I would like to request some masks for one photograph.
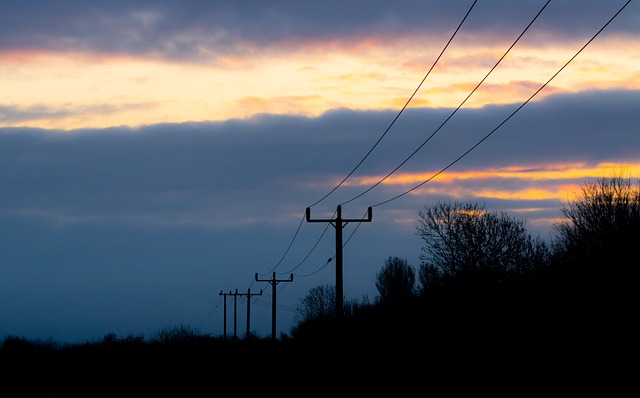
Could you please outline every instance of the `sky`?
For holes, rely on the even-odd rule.
[[[375,278],[389,257],[400,257],[417,269],[424,244],[416,232],[419,211],[440,201],[472,202],[526,223],[528,233],[546,240],[554,239],[553,224],[562,221],[561,207],[577,196],[582,183],[621,172],[631,177],[640,177],[640,5],[637,1],[509,0],[287,1],[85,1],[3,0],[0,15],[0,335],[69,343],[101,340],[105,335],[153,337],[158,331],[184,326],[215,336],[271,336],[273,303],[276,307],[276,334],[291,332],[297,307],[311,288],[336,284],[337,209],[341,208],[344,300],[375,301]]]

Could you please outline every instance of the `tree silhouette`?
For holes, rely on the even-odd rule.
[[[323,284],[310,289],[306,296],[299,300],[291,329],[291,334],[294,338],[302,340],[310,338],[315,339],[319,338],[329,342],[332,336],[336,336],[344,333],[344,324],[340,322],[336,312],[336,289],[335,285]],[[344,300],[343,319],[353,323],[354,314],[365,309],[371,307],[367,297],[363,296],[361,303],[356,299],[348,300]]]
[[[553,266],[547,278],[549,282],[548,290],[554,293],[556,308],[563,308],[565,316],[570,314],[574,324],[581,326],[581,333],[590,333],[597,324],[598,340],[609,335],[616,343],[627,341],[621,337],[634,328],[633,322],[638,300],[634,272],[638,265],[636,245],[640,242],[640,181],[634,181],[620,173],[583,184],[577,198],[563,206],[561,210],[566,217],[566,221],[554,224],[554,229],[558,234],[554,246]]]
[[[556,244],[556,255],[567,267],[579,267],[580,274],[601,277],[600,273],[605,267],[609,275],[615,275],[617,279],[632,268],[629,260],[635,253],[634,247],[640,240],[640,181],[636,181],[635,186],[631,179],[618,174],[610,177],[600,177],[594,181],[583,184],[579,197],[560,208],[567,220],[553,225],[558,237]]]
[[[545,242],[528,234],[525,225],[525,221],[514,219],[502,213],[488,211],[482,206],[472,203],[441,201],[420,211],[416,234],[425,241],[425,245],[422,249],[425,254],[420,256],[419,282],[422,286],[422,291],[439,284],[464,283],[495,285],[528,279],[547,258],[549,250]]]
[[[324,284],[326,285],[320,285],[310,289],[306,296],[302,298],[296,308],[295,321],[301,323],[312,320],[333,317],[335,316],[336,296],[336,290],[335,285]]]
[[[383,303],[405,303],[415,296],[415,269],[410,265],[406,259],[390,256],[385,262],[385,264],[380,271],[376,275],[376,280],[375,284],[379,294],[378,302]]]

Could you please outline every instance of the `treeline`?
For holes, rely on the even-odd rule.
[[[316,341],[328,340],[331,336],[343,342],[351,337],[353,345],[389,341],[392,350],[405,344],[413,350],[452,352],[456,350],[480,350],[484,348],[505,353],[522,350],[537,354],[558,348],[581,354],[594,353],[598,349],[625,349],[637,309],[633,272],[640,263],[635,250],[640,241],[640,183],[621,176],[612,176],[585,183],[577,197],[560,208],[565,219],[553,225],[555,235],[550,242],[528,234],[525,223],[504,213],[492,212],[477,204],[445,201],[429,206],[420,211],[416,233],[425,242],[419,264],[416,268],[403,258],[390,256],[376,277],[376,285],[379,295],[373,303],[353,301],[344,303],[344,319],[338,322],[333,311],[335,291],[333,286],[320,286],[311,290],[299,305],[297,322],[291,331],[294,339]]]

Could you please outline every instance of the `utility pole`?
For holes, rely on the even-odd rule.
[[[309,206],[306,209],[306,222],[329,222],[335,227],[336,231],[336,302],[336,314],[339,320],[343,315],[343,255],[342,232],[344,226],[351,222],[371,222],[372,218],[372,207],[368,207],[368,215],[367,219],[343,219],[341,213],[341,205],[337,205],[337,219],[311,219],[310,210]]]
[[[293,282],[293,274],[291,274],[289,279],[283,280],[277,280],[275,271],[273,273],[272,279],[268,279],[262,280],[258,279],[258,273],[255,274],[255,280],[259,282],[267,282],[271,283],[272,287],[272,340],[276,340],[276,286],[278,282]]]
[[[238,290],[236,289],[234,295],[233,293],[234,299],[234,338],[237,338],[237,300]]]
[[[260,295],[262,295],[262,290],[261,288],[260,293],[250,293],[250,289],[249,288],[247,293],[237,293],[237,289],[236,291],[236,295],[241,296],[247,296],[247,319],[246,324],[247,322],[245,339],[249,339],[250,335],[250,306],[251,296]]]
[[[223,326],[223,338],[226,339],[227,325],[227,315],[226,296],[228,295],[232,295],[232,293],[231,292],[227,293],[223,293],[222,291],[218,294],[224,296],[224,317]]]

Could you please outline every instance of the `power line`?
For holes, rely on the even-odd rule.
[[[376,207],[388,203],[405,195],[420,187],[430,181],[437,176],[445,171],[459,161],[477,147],[502,126],[528,103],[556,77],[563,70],[610,24],[630,2],[632,0],[628,0],[608,21],[605,25],[596,32],[571,58],[525,101],[519,106],[506,118],[497,126],[475,144],[456,159],[428,179],[401,194],[379,203],[371,206],[372,207]]]
[[[279,266],[287,255],[293,244],[296,239],[301,227],[302,226],[305,219],[305,218],[304,214],[293,237],[283,255],[276,265],[269,271],[266,273],[260,275],[267,275],[275,271]]]
[[[201,324],[200,326],[200,330],[202,330],[207,321],[209,320],[214,313],[219,307],[222,303],[222,299],[220,299],[218,303],[210,312]]]
[[[428,71],[425,75],[420,83],[384,132],[379,138],[373,146],[354,168],[351,172],[346,175],[343,180],[323,197],[308,207],[313,207],[325,199],[341,186],[360,166],[373,151],[389,131],[412,100],[440,59],[452,41],[471,12],[478,0],[475,0],[454,32]]]
[[[477,90],[497,67],[523,36],[547,6],[551,0],[547,0],[547,1],[537,14],[500,58],[468,95],[424,142],[419,146],[403,161],[395,168],[379,181],[358,195],[342,203],[342,205],[346,204],[362,196],[373,189],[384,181],[399,169],[407,162],[433,138],[440,130],[461,108],[467,101]]]
[[[314,275],[324,269],[335,257],[335,254],[334,256],[329,258],[326,262],[326,263],[316,270],[310,273],[301,275],[302,274],[295,274],[296,276],[301,277],[308,277]],[[327,228],[328,226],[330,224],[327,224]]]
[[[296,308],[294,307],[282,304],[277,304],[276,306],[278,310],[283,311],[294,313],[296,312]],[[273,307],[272,306],[271,302],[266,300],[257,300],[252,303],[252,305],[264,307],[269,308]]]
[[[291,273],[300,267],[309,257],[316,248],[324,236],[327,231],[329,227],[329,223],[325,228],[322,233],[316,241],[316,242],[307,255],[292,269],[288,271],[284,272],[280,272],[280,274],[287,274]]]

